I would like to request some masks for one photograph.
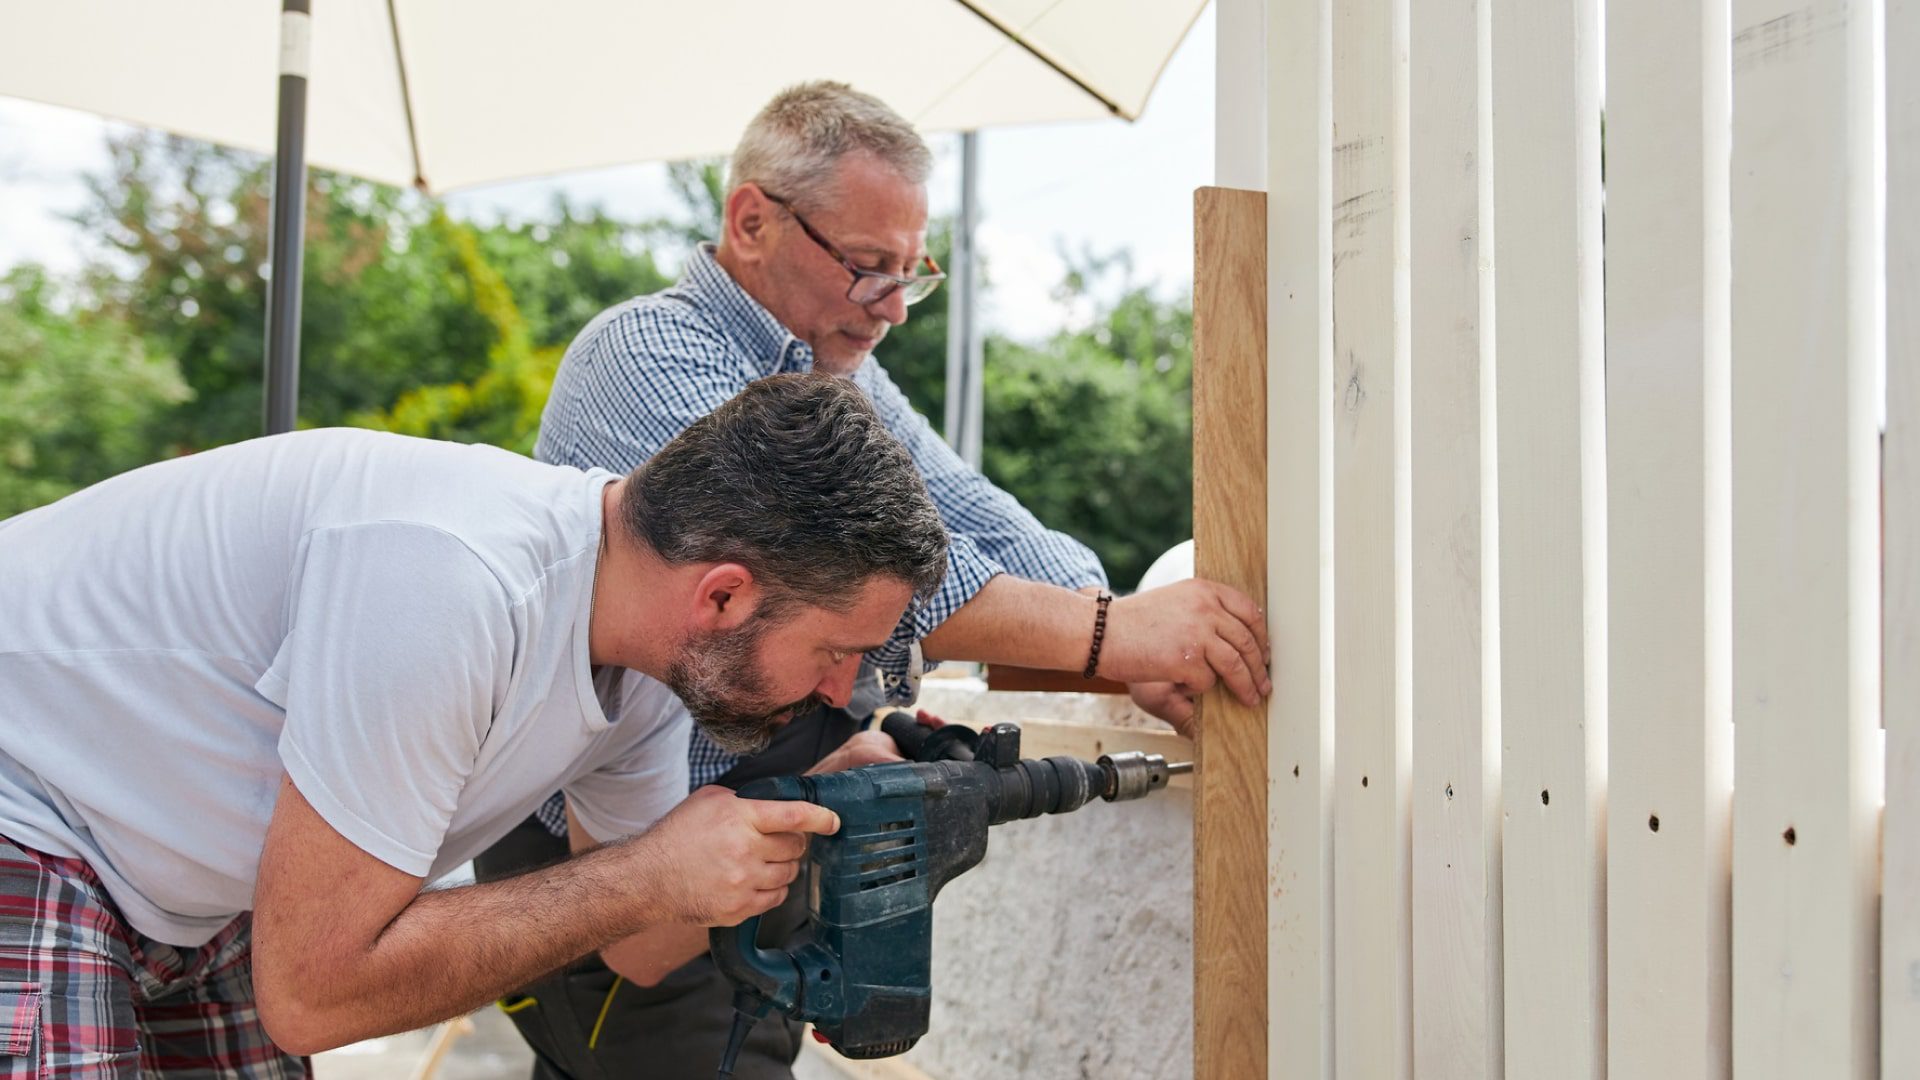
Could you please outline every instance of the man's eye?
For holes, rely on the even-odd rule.
[[[851,654],[847,652],[830,649],[827,650],[832,663],[836,665],[841,663]]]

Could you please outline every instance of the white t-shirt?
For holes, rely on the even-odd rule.
[[[685,796],[687,726],[675,697],[658,682],[617,668],[592,676],[587,632],[607,473],[540,464],[507,452],[361,431],[325,430],[260,439],[140,469],[0,523],[0,835],[53,854],[85,857],[135,930],[171,945],[197,946],[251,904],[259,857],[283,769],[330,826],[368,853],[406,873],[431,879],[466,861],[504,835],[560,786],[591,835],[605,839],[643,830]]]

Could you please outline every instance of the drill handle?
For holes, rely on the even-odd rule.
[[[800,983],[798,965],[787,952],[760,948],[757,940],[762,917],[756,914],[735,927],[714,927],[710,929],[710,948],[716,967],[738,988],[784,1013],[796,1006]]]

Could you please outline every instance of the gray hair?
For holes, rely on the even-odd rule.
[[[932,154],[911,124],[878,99],[836,81],[814,81],[790,87],[777,94],[750,122],[732,155],[727,187],[729,192],[751,182],[779,197],[805,207],[819,207],[831,197],[839,160],[852,153],[867,153],[913,184],[924,184],[932,168]]]
[[[798,373],[762,378],[689,427],[634,472],[621,501],[620,518],[627,531],[670,565],[735,561],[750,570],[768,591],[767,617],[798,601],[844,612],[857,600],[856,591],[876,576],[909,584],[917,601],[929,598],[945,577],[949,538],[908,450],[885,427],[863,392],[849,380],[824,374]]]

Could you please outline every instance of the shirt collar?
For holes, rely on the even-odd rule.
[[[689,257],[680,285],[682,292],[711,308],[719,325],[767,375],[785,372],[810,371],[813,366],[813,354],[809,345],[795,336],[769,311],[749,294],[717,261],[713,243],[700,243]]]

